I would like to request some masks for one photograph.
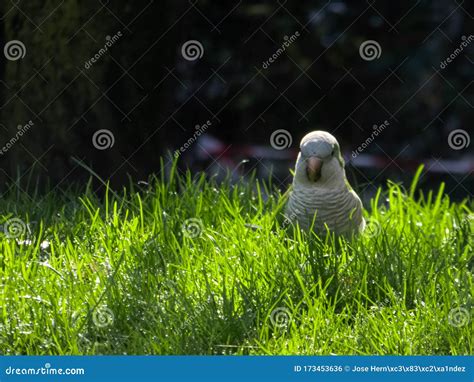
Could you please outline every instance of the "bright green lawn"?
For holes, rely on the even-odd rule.
[[[0,224],[5,224],[8,235],[0,234],[0,351],[4,354],[399,354],[473,354],[473,242],[474,224],[472,202],[452,203],[442,190],[422,197],[413,189],[406,191],[394,184],[378,194],[366,214],[370,228],[360,237],[348,242],[307,236],[285,225],[280,214],[285,198],[275,190],[266,201],[258,184],[232,186],[213,183],[202,178],[175,176],[170,181],[152,180],[149,186],[131,187],[116,194],[110,190],[102,201],[88,188],[79,193],[72,190],[39,196],[14,190],[0,201]],[[27,227],[12,218],[32,223]],[[49,248],[40,248],[43,241],[49,241]],[[12,223],[19,223],[19,231],[14,231]]]

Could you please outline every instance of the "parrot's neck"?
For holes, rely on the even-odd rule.
[[[343,169],[342,175],[341,173],[335,174],[329,178],[325,179],[323,178],[314,183],[308,181],[303,182],[299,181],[295,178],[293,182],[293,188],[308,189],[314,190],[315,193],[319,191],[324,192],[335,192],[347,190],[347,180]]]
[[[345,182],[332,183],[331,185],[325,184],[318,184],[296,183],[293,184],[293,189],[302,192],[307,195],[314,195],[317,199],[321,195],[330,195],[335,194],[333,195],[344,194],[350,192],[350,190]]]

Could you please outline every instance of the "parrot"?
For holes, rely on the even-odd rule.
[[[365,221],[363,217],[363,206],[360,198],[353,190],[346,178],[344,162],[338,142],[335,137],[326,131],[316,130],[305,135],[301,140],[300,148],[295,167],[293,181],[285,211],[286,221],[299,224],[299,227],[305,231],[311,230],[319,236],[324,236],[329,230],[339,236],[349,237],[363,231],[365,227]]]

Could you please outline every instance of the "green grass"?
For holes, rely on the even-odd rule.
[[[27,194],[14,187],[0,202],[0,225],[9,221],[10,237],[0,232],[0,351],[4,354],[416,354],[472,354],[474,348],[472,311],[473,284],[473,201],[454,203],[441,190],[423,195],[416,190],[416,179],[409,191],[394,183],[379,192],[365,213],[370,226],[362,235],[349,241],[304,234],[284,224],[280,214],[286,198],[279,192],[256,182],[235,185],[214,183],[202,177],[179,176],[173,170],[170,180],[152,179],[147,186],[129,187],[117,193],[110,190],[101,199],[96,196],[89,185],[80,192],[70,190],[41,196],[33,191]],[[30,224],[13,232],[12,217]],[[49,241],[49,248],[40,248],[43,241]]]

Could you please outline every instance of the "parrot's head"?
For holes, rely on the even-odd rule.
[[[326,131],[314,131],[304,136],[300,144],[300,152],[296,164],[294,181],[306,185],[323,186],[335,186],[345,183],[344,161],[342,157],[339,145],[335,137]]]

